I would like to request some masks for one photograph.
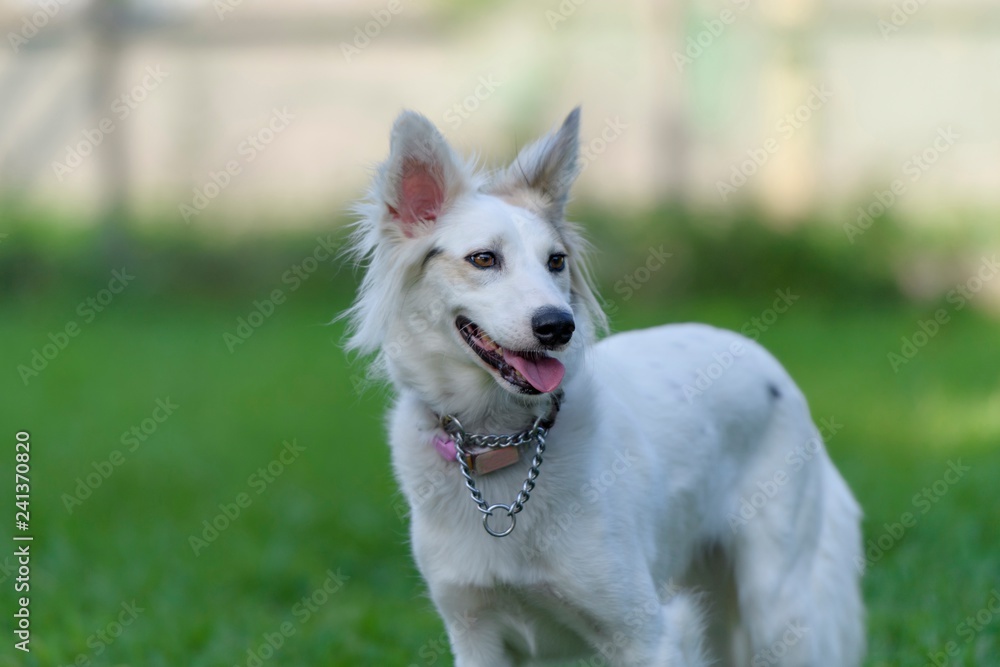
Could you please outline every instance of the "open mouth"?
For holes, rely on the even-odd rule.
[[[507,350],[498,344],[476,324],[466,317],[460,315],[456,320],[456,326],[463,339],[482,361],[504,380],[518,389],[521,393],[536,394],[552,392],[559,385],[565,374],[565,368],[561,362],[540,352]]]

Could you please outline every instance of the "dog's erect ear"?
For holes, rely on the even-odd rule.
[[[426,117],[411,111],[404,111],[397,117],[391,132],[389,159],[381,166],[378,195],[384,203],[389,221],[396,224],[407,237],[413,237],[439,217],[458,194],[469,186],[463,166],[438,130]]]
[[[525,188],[541,195],[546,217],[554,221],[562,220],[571,187],[579,172],[578,158],[580,106],[568,115],[560,128],[522,149],[512,164],[499,175],[492,188],[499,193],[509,193]]]

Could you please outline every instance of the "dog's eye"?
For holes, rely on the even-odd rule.
[[[491,252],[480,252],[469,256],[465,259],[477,267],[482,269],[494,267],[497,263],[497,259],[495,254]]]
[[[548,267],[551,272],[560,272],[565,268],[566,262],[566,255],[561,253],[557,253],[550,256],[548,262]]]

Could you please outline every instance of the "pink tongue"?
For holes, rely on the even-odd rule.
[[[532,360],[504,350],[503,355],[505,362],[514,367],[538,392],[547,393],[555,389],[563,379],[565,372],[565,367],[557,359],[542,356]]]

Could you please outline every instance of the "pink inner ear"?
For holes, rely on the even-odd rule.
[[[444,201],[444,191],[439,179],[429,165],[413,161],[409,161],[403,164],[399,193],[399,208],[390,210],[404,225],[409,226],[421,221],[431,221],[436,220],[441,211]],[[410,236],[410,230],[404,227],[404,231]]]

